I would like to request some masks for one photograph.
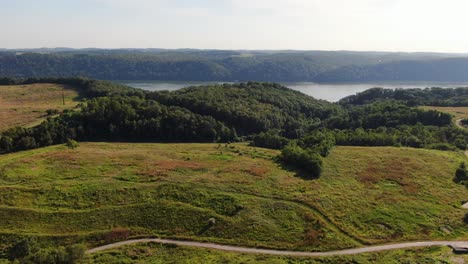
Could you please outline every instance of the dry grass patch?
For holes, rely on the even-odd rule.
[[[245,171],[254,176],[258,176],[259,177],[264,176],[267,172],[268,174],[269,170],[268,168],[256,165],[255,165],[245,170]]]
[[[419,191],[420,187],[416,182],[412,181],[409,176],[411,172],[422,168],[419,164],[414,164],[409,158],[405,157],[396,157],[396,159],[387,160],[383,160],[379,163],[375,163],[365,164],[367,165],[359,174],[359,178],[361,182],[370,188],[375,188],[378,183],[385,182],[389,184],[396,184],[399,186],[401,186],[406,193],[415,193]]]
[[[0,131],[8,129],[17,126],[29,126],[39,124],[45,118],[47,109],[55,109],[61,111],[65,109],[70,109],[75,108],[79,101],[77,92],[68,86],[57,84],[32,84],[28,85],[0,86]],[[63,105],[62,92],[65,98],[65,105]]]

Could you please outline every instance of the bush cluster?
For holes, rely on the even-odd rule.
[[[47,247],[39,246],[34,240],[24,239],[19,241],[15,244],[9,249],[8,256],[11,261],[17,261],[21,263],[32,264],[73,264],[78,263],[84,258],[86,249],[84,245],[77,244],[75,245],[52,247]]]

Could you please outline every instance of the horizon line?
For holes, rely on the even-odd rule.
[[[374,50],[355,50],[341,49],[337,50],[301,49],[230,49],[208,48],[140,48],[136,47],[132,48],[125,47],[119,48],[111,48],[89,47],[80,48],[68,47],[48,47],[26,48],[1,48],[0,46],[0,51],[17,51],[40,50],[60,50],[58,49],[75,50],[79,51],[82,50],[117,50],[155,50],[178,51],[182,50],[205,51],[233,51],[256,52],[345,52],[368,53],[397,53],[418,54],[416,53],[425,54],[423,53],[432,54],[453,54],[468,55],[468,52],[456,52],[434,51],[396,51]]]

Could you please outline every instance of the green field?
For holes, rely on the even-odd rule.
[[[81,143],[79,148],[71,150],[62,145],[0,156],[0,220],[1,246],[6,248],[17,238],[27,235],[52,244],[61,244],[83,242],[89,246],[111,242],[109,235],[114,228],[128,229],[131,237],[156,236],[215,242],[237,245],[284,249],[319,251],[355,247],[362,245],[401,241],[431,239],[468,239],[468,226],[464,225],[462,219],[465,212],[460,206],[466,199],[466,188],[452,182],[457,165],[467,159],[460,153],[419,149],[384,147],[336,147],[325,161],[323,174],[318,180],[305,180],[292,171],[285,170],[273,160],[278,151],[250,147],[244,144],[221,145],[217,144],[141,144],[119,143]],[[209,218],[215,218],[215,224],[209,224]]]
[[[41,123],[45,116],[48,109],[55,109],[61,111],[65,109],[72,109],[79,103],[79,98],[78,93],[69,87],[58,84],[31,84],[29,85],[0,85],[0,131],[17,126],[33,126]],[[65,100],[65,106],[63,103],[63,97]]]

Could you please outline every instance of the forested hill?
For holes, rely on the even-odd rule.
[[[119,80],[162,80],[185,81],[247,81],[251,80],[281,82],[296,82],[301,81],[324,82],[400,81],[468,81],[468,55],[460,54],[367,52],[331,51],[233,51],[211,50],[107,50],[91,49],[83,50],[61,49],[39,49],[22,51],[0,51],[0,76],[25,78],[34,77],[72,77],[81,76],[98,79]]]
[[[275,129],[280,131],[288,137],[298,137],[311,128],[320,126],[322,121],[342,111],[338,106],[322,100],[318,100],[294,90],[289,89],[278,84],[268,83],[249,82],[232,85],[228,84],[193,87],[187,88],[172,92],[158,92],[148,93],[147,97],[166,105],[171,105],[185,108],[197,114],[210,116],[236,129],[240,135],[250,135]]]

